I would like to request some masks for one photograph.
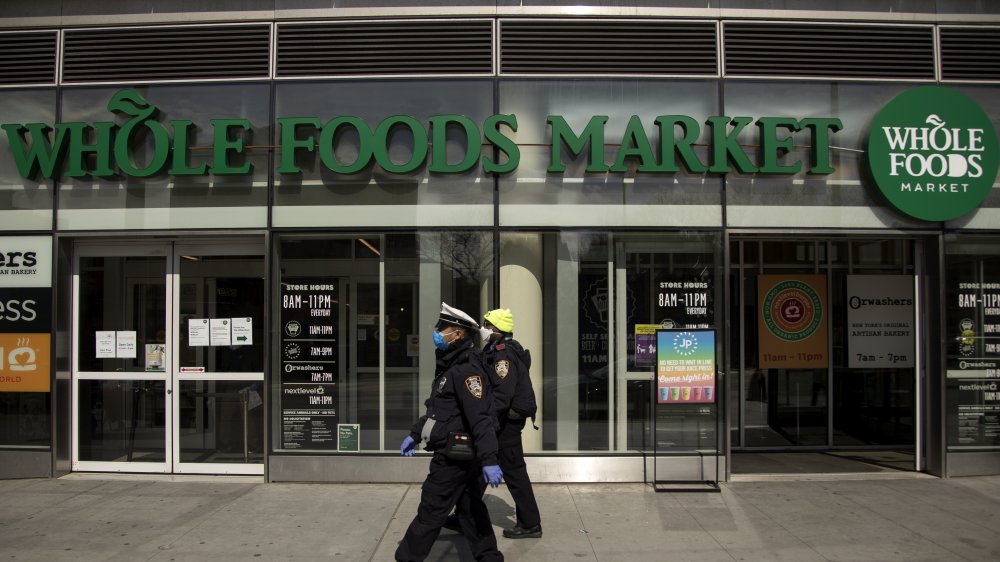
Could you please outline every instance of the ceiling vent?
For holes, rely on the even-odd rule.
[[[43,32],[26,32],[0,33],[0,53],[4,53],[0,60],[0,85],[55,84],[57,34],[56,30]]]
[[[717,26],[715,22],[638,21],[552,21],[502,20],[500,24],[500,74],[541,75],[621,75],[718,76],[717,53]]]
[[[928,26],[813,24],[809,23],[727,22],[723,24],[726,76],[884,79],[935,80],[933,27]]]
[[[488,20],[458,20],[450,21],[429,20],[425,21],[354,21],[299,24],[278,24],[276,78],[301,77],[395,75],[489,75],[493,73],[492,58],[492,22]]]
[[[1000,81],[1000,28],[992,27],[949,27],[941,26],[940,31],[941,79],[952,81]]]
[[[269,75],[270,24],[248,25],[221,25],[67,30],[64,35],[63,82],[67,83],[256,78],[266,79]]]

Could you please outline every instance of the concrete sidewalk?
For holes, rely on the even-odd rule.
[[[513,522],[513,504],[505,488],[489,491],[486,498],[505,557],[511,561],[757,561],[868,560],[889,561],[1000,560],[1000,476],[944,480],[903,473],[897,478],[821,480],[739,481],[723,484],[721,493],[657,493],[643,484],[583,484],[537,485],[537,494],[543,518],[544,538],[509,540],[498,535]],[[420,485],[378,484],[264,484],[245,479],[219,478],[72,475],[62,479],[0,481],[0,560],[35,561],[159,561],[300,560],[391,561],[397,542],[418,508]],[[460,535],[443,530],[429,561],[473,560]]]

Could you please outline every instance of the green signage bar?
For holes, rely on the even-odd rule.
[[[587,155],[587,173],[624,172],[633,168],[639,174],[676,173],[683,168],[693,173],[728,173],[797,174],[806,166],[809,174],[833,174],[829,156],[830,136],[843,128],[837,118],[751,117],[712,116],[703,124],[686,115],[658,115],[653,121],[658,145],[654,146],[640,117],[632,115],[621,139],[606,139],[607,116],[593,116],[582,130],[575,130],[562,115],[547,116],[551,134],[549,173],[565,172],[564,157],[575,158]],[[209,163],[191,165],[190,142],[195,126],[191,120],[157,121],[159,110],[131,88],[118,91],[109,102],[106,109],[127,119],[122,125],[113,122],[41,124],[3,124],[19,174],[26,179],[69,177],[150,177],[163,174],[183,176],[212,175],[246,175],[252,173],[253,164],[246,159],[247,141],[253,134],[252,124],[245,118],[211,119],[212,156]],[[354,175],[375,164],[391,174],[410,174],[422,169],[438,174],[461,174],[479,165],[486,174],[506,174],[518,169],[521,150],[509,134],[518,131],[516,115],[493,114],[480,125],[463,115],[446,114],[430,116],[426,123],[407,115],[390,116],[372,126],[357,116],[336,116],[324,122],[315,116],[294,116],[277,118],[279,149],[277,174],[301,174],[295,158],[302,153],[315,153],[324,167],[335,174]],[[780,163],[792,150],[792,133],[807,131],[813,148],[808,162]],[[736,139],[743,131],[756,126],[761,145],[755,162]],[[464,154],[456,161],[447,161],[446,141],[449,131],[459,131],[464,139]],[[396,138],[408,138],[413,148],[406,161],[394,161],[388,151]],[[709,162],[700,161],[693,147],[705,126],[710,132]],[[338,142],[347,133],[359,139],[357,150],[345,158]],[[618,147],[611,163],[604,160],[608,140]],[[136,156],[135,146],[152,147]]]

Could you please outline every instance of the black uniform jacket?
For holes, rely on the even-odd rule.
[[[484,352],[491,379],[495,388],[494,407],[497,417],[501,419],[509,415],[508,411],[513,411],[521,418],[533,418],[538,411],[529,371],[531,363],[530,353],[517,341],[507,336],[487,345]]]
[[[459,343],[457,347],[436,351],[436,371],[430,396],[425,402],[426,412],[411,428],[410,436],[419,442],[426,422],[433,421],[433,426],[424,448],[430,452],[444,449],[449,433],[456,432],[471,434],[477,455],[484,466],[496,465],[498,445],[496,435],[496,419],[493,413],[493,396],[491,386],[481,353],[477,349],[472,341]]]

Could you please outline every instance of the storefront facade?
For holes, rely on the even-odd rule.
[[[754,6],[695,8],[594,8],[583,16],[567,8],[396,8],[391,18],[377,2],[327,9],[270,4],[265,10],[181,14],[167,1],[158,15],[115,16],[116,2],[94,13],[56,16],[14,1],[0,35],[12,56],[0,92],[0,258],[0,306],[0,476],[15,477],[90,471],[259,475],[271,481],[420,481],[426,466],[398,456],[397,445],[419,415],[434,373],[431,329],[442,300],[478,316],[499,305],[514,310],[516,337],[532,352],[539,427],[523,436],[538,481],[726,480],[740,451],[890,451],[912,460],[909,469],[944,476],[1000,473],[1000,284],[1000,196],[996,195],[1000,67],[1000,12],[957,13],[940,1],[919,12],[853,12],[761,10]],[[658,328],[712,334],[714,378],[697,381],[665,374],[675,357],[655,345]]]

